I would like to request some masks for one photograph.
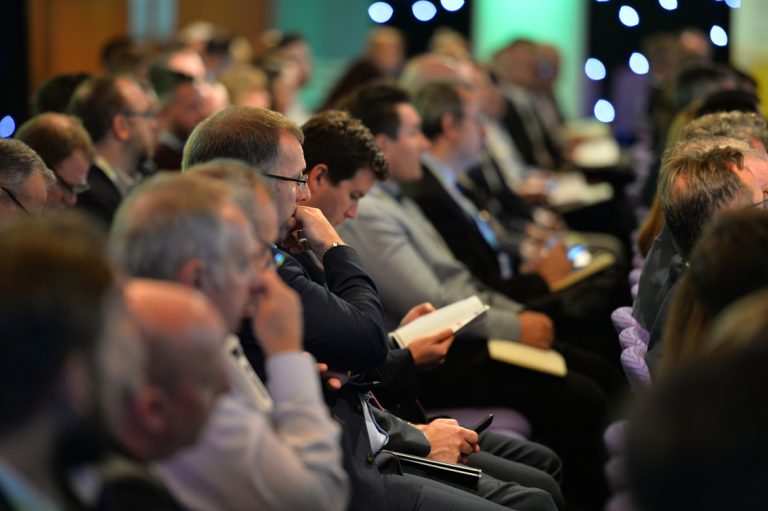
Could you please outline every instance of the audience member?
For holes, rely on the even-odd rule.
[[[768,133],[765,120],[758,115],[740,112],[721,112],[705,115],[692,121],[681,130],[677,148],[683,148],[687,144],[708,137],[732,137],[748,144],[753,149],[745,154],[746,158],[745,163],[753,173],[761,189],[768,190],[768,168],[765,161],[765,144]],[[679,276],[684,261],[673,242],[669,229],[663,226],[647,254],[640,278],[637,298],[633,308],[633,314],[646,329],[651,329],[669,287],[674,283],[675,276],[670,281],[670,271]],[[661,200],[659,195],[658,200],[658,214],[663,218]],[[669,149],[670,154],[678,149]]]
[[[494,71],[500,80],[506,97],[507,109],[503,122],[527,164],[544,169],[554,169],[559,167],[565,162],[561,143],[558,132],[552,132],[551,127],[546,124],[539,111],[533,93],[537,80],[537,51],[538,45],[531,40],[517,39],[495,53],[493,60]]]
[[[55,181],[55,177],[38,154],[22,142],[15,140],[0,139],[0,190],[2,194],[0,201],[0,218],[22,215],[36,215],[42,213],[45,207],[49,188]]]
[[[669,306],[693,247],[706,224],[722,211],[740,208],[763,201],[763,192],[750,169],[749,145],[738,140],[719,137],[709,137],[692,140],[670,150],[665,157],[659,192],[664,215],[666,229],[680,259],[678,263],[671,262],[665,284],[653,298],[658,307],[652,326],[648,353],[646,359],[651,369],[655,370],[662,352],[663,340],[662,335],[666,322]]]
[[[87,180],[89,169],[95,156],[95,151],[89,135],[78,118],[63,114],[50,112],[38,115],[24,123],[15,134],[15,138],[27,144],[41,156],[46,165],[53,173],[56,179],[56,184],[48,188],[46,208],[52,212],[76,205],[79,194],[86,192],[89,186]]]
[[[447,498],[471,507],[487,507],[493,504],[461,491],[451,492],[448,486],[431,480],[391,472],[389,455],[380,452],[383,447],[421,455],[428,455],[432,447],[424,433],[388,413],[369,404],[370,396],[359,391],[368,387],[362,373],[373,371],[384,361],[387,345],[381,322],[381,309],[375,289],[353,250],[345,245],[319,210],[296,204],[307,200],[306,179],[301,176],[305,166],[301,144],[303,136],[298,127],[281,115],[267,111],[240,107],[228,109],[202,122],[193,133],[185,150],[184,166],[218,157],[236,158],[258,168],[266,176],[275,180],[273,191],[277,205],[281,244],[287,250],[299,252],[304,245],[322,265],[323,272],[309,270],[287,253],[279,271],[282,278],[300,293],[305,311],[304,347],[335,370],[360,373],[338,391],[325,394],[335,419],[343,425],[346,468],[352,480],[352,509],[360,509],[375,506],[403,506],[420,494],[425,505],[436,505]],[[550,496],[536,489],[516,496],[509,485],[485,476],[480,482],[479,492],[510,506],[519,498],[526,498],[530,505],[553,506]],[[471,431],[469,439],[454,443],[449,449],[467,454],[476,449],[477,435]],[[252,364],[257,368],[261,364],[251,349]],[[313,277],[322,277],[322,283],[313,281]]]
[[[120,208],[112,230],[112,249],[122,268],[130,275],[178,282],[205,293],[218,308],[230,332],[236,331],[246,313],[251,316],[253,333],[266,354],[267,387],[260,381],[243,356],[237,337],[231,335],[222,346],[231,390],[220,399],[203,434],[196,444],[158,465],[160,475],[186,509],[206,510],[267,508],[274,509],[344,509],[347,499],[347,479],[341,468],[337,429],[323,404],[313,359],[301,352],[300,307],[296,295],[282,283],[273,270],[274,261],[270,241],[277,237],[276,211],[264,186],[256,197],[249,189],[236,189],[202,177],[158,175],[139,187]],[[261,221],[254,227],[239,204],[255,204]],[[210,162],[211,166],[241,166],[225,162]]]
[[[155,65],[150,68],[149,77],[160,104],[159,118],[162,130],[158,136],[153,158],[158,170],[180,170],[183,147],[189,135],[197,124],[205,118],[204,101],[200,88],[192,76]]]
[[[226,329],[219,314],[203,296],[183,286],[145,280],[132,280],[124,288],[127,310],[137,327],[136,343],[140,344],[143,362],[139,372],[138,383],[129,381],[120,390],[119,415],[112,433],[113,447],[95,464],[82,468],[102,484],[94,505],[95,509],[137,509],[182,510],[181,506],[146,464],[168,458],[180,450],[195,443],[205,425],[217,398],[227,386],[221,349],[226,336]]]
[[[81,119],[95,146],[96,157],[88,173],[89,190],[80,195],[78,202],[79,207],[109,225],[121,200],[136,183],[142,174],[142,165],[152,158],[157,136],[157,113],[146,91],[133,78],[102,76],[86,82],[77,89],[70,104],[70,112]]]
[[[109,319],[116,304],[114,298],[115,276],[106,258],[102,233],[82,218],[70,214],[50,217],[11,220],[0,225],[0,278],[3,284],[0,294],[0,324],[3,348],[0,394],[0,505],[5,509],[75,509],[64,481],[71,460],[64,456],[66,450],[76,450],[79,457],[85,454],[73,439],[87,430],[88,441],[96,442],[95,433],[87,426],[99,412],[97,396],[109,374],[104,372],[98,356],[106,343],[114,342],[117,335]],[[123,367],[135,368],[124,358]]]
[[[359,202],[377,180],[386,179],[386,162],[371,133],[362,123],[343,112],[329,111],[315,116],[302,127],[305,138],[303,146],[308,169],[307,174],[311,197],[306,204],[318,207],[335,227],[340,225],[347,219],[355,219]],[[440,420],[430,422],[413,400],[424,397],[419,391],[417,372],[432,369],[443,362],[452,343],[453,336],[450,331],[417,339],[404,350],[391,341],[387,360],[381,368],[382,382],[376,389],[377,397],[398,416],[413,423],[425,433],[433,448],[427,456],[444,461],[456,462],[456,458],[445,460],[440,457],[436,435],[444,434],[449,425]],[[460,457],[462,463],[467,463],[504,480],[547,490],[561,508],[562,504],[558,484],[538,470],[550,471],[551,476],[559,477],[559,469],[552,470],[554,455],[534,444],[488,433],[479,436],[479,445],[484,455],[476,454]],[[460,399],[467,391],[464,380],[444,380],[443,393],[450,399]],[[417,310],[431,311],[435,308],[428,303],[418,304],[405,315],[404,324]],[[486,350],[485,344],[464,340],[480,350]],[[477,366],[475,371],[488,373],[490,368]],[[496,457],[499,452],[509,463]],[[400,280],[399,275],[391,275],[393,280]],[[312,265],[313,261],[305,261],[305,267]],[[474,348],[470,357],[476,359]],[[387,250],[377,245],[378,250]]]
[[[700,357],[707,351],[701,347],[710,334],[712,324],[717,315],[729,305],[750,293],[768,286],[768,274],[765,269],[765,258],[768,251],[768,215],[763,207],[766,202],[760,201],[756,207],[741,211],[725,213],[719,217],[704,231],[687,260],[688,264],[670,305],[669,318],[666,325],[660,371],[665,375],[670,374],[680,366]],[[741,207],[749,207],[749,201],[742,201]]]
[[[427,300],[440,307],[476,294],[491,307],[484,323],[475,335],[481,339],[485,337],[520,340],[525,343],[540,345],[551,342],[553,335],[551,321],[542,314],[522,310],[522,305],[489,288],[472,275],[464,265],[456,259],[415,203],[400,193],[400,187],[421,177],[420,153],[429,146],[421,131],[419,115],[404,90],[388,85],[377,85],[361,89],[341,104],[370,128],[389,165],[389,180],[377,183],[359,204],[357,218],[342,225],[339,230],[345,240],[358,250],[380,291],[389,329],[396,327],[399,318],[411,307]],[[586,424],[604,413],[576,414],[567,411],[569,406],[580,408],[597,406],[604,395],[591,380],[580,375],[572,369],[567,380],[552,379],[491,360],[484,343],[459,343],[451,347],[445,366],[428,373],[418,373],[418,380],[407,387],[414,389],[418,383],[418,394],[425,404],[435,406],[490,404],[504,404],[523,410],[534,423],[537,435],[572,464],[591,463],[582,450],[570,452],[575,444],[586,442],[599,443],[603,426],[598,422]],[[586,422],[567,431],[580,431],[593,440],[566,440],[560,424],[582,417]],[[599,480],[601,458],[596,458],[592,469],[572,473]],[[492,379],[499,377],[498,383],[474,378],[470,374],[484,374]],[[574,485],[577,500],[579,486],[587,493],[592,491],[590,483]]]
[[[230,67],[219,76],[219,81],[227,88],[232,106],[247,106],[257,108],[268,108],[270,104],[271,100],[267,85],[267,78],[265,73],[254,66],[243,64]]]
[[[79,73],[72,73],[55,75],[44,82],[34,93],[32,97],[32,114],[36,115],[47,112],[67,113],[70,100],[72,95],[79,85],[93,76],[89,73],[81,72]]]
[[[627,469],[629,490],[633,498],[633,508],[639,511],[660,511],[742,509],[761,507],[764,486],[768,483],[768,448],[764,431],[768,426],[768,416],[754,399],[765,384],[765,367],[768,362],[768,348],[764,328],[751,344],[715,354],[687,368],[680,368],[653,388],[650,395],[637,407],[628,426]],[[761,316],[756,320],[764,325],[766,308],[763,295]],[[746,316],[741,316],[737,328],[748,325]],[[735,309],[732,314],[736,314],[749,309]]]

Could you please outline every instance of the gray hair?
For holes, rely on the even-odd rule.
[[[173,173],[161,173],[145,181],[126,198],[118,209],[110,234],[110,249],[115,262],[130,276],[167,280],[175,280],[178,272],[185,263],[192,259],[201,259],[209,266],[216,286],[223,287],[223,262],[233,231],[231,224],[221,217],[221,210],[229,202],[234,200],[231,188],[210,179]]]
[[[226,158],[218,158],[208,162],[192,166],[183,170],[185,174],[218,180],[230,187],[234,199],[252,222],[254,227],[259,227],[262,220],[257,210],[258,199],[254,190],[262,190],[271,198],[271,190],[256,169],[240,161]]]
[[[694,120],[684,127],[680,134],[679,141],[686,141],[701,137],[722,136],[735,138],[748,143],[757,140],[768,146],[768,127],[764,118],[752,112],[731,111],[708,114]]]
[[[55,182],[55,176],[52,171],[48,168],[40,156],[26,144],[18,140],[4,139],[0,139],[0,185],[15,190],[29,179],[34,173],[38,173],[42,174],[47,185],[49,186]]]

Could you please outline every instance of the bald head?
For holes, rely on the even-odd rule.
[[[120,439],[139,459],[150,460],[163,458],[194,442],[203,428],[211,412],[216,399],[227,387],[223,355],[223,348],[228,329],[215,307],[200,293],[187,286],[166,282],[138,279],[127,283],[124,292],[126,307],[136,323],[145,354],[146,383],[136,396],[129,415],[121,429]]]

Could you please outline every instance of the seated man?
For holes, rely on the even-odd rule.
[[[75,509],[69,490],[62,485],[73,460],[64,453],[84,454],[83,444],[76,443],[76,438],[86,435],[89,445],[103,430],[94,431],[89,425],[110,420],[100,414],[99,390],[110,385],[110,375],[101,357],[116,340],[113,328],[115,275],[106,257],[101,233],[81,218],[66,215],[54,217],[12,219],[0,223],[0,321],[3,355],[0,360],[0,506],[4,509]],[[129,372],[138,368],[125,358],[121,367]],[[0,141],[0,148],[13,147],[22,142]]]
[[[559,290],[556,285],[573,271],[563,245],[556,242],[549,246],[539,242],[533,243],[525,233],[503,230],[494,216],[479,209],[466,195],[466,171],[479,159],[482,141],[477,91],[459,81],[427,82],[414,95],[414,103],[423,120],[424,132],[431,142],[430,148],[422,154],[423,177],[403,187],[404,193],[416,202],[457,258],[467,265],[472,273],[488,286],[549,315],[558,327],[560,338],[590,349],[611,362],[617,361],[618,347],[609,314],[628,297],[621,292],[627,288],[626,278],[607,271],[589,278],[569,289]]]
[[[637,298],[633,306],[633,316],[647,329],[651,329],[670,286],[674,284],[686,264],[674,244],[668,228],[664,226],[653,243],[646,258],[640,278]],[[678,144],[706,137],[730,137],[749,144],[754,152],[747,154],[746,163],[752,169],[762,189],[768,191],[768,168],[761,165],[759,155],[765,156],[765,144],[768,137],[768,129],[764,118],[752,113],[732,111],[705,115],[695,120],[685,127],[678,139]]]
[[[55,113],[45,113],[34,117],[23,124],[15,134],[15,138],[27,144],[40,155],[48,168],[52,170],[57,181],[48,190],[46,209],[53,211],[76,205],[78,195],[88,190],[87,180],[89,168],[95,156],[95,152],[90,137],[76,117]]]
[[[363,231],[356,229],[358,220],[354,220],[359,210],[370,221],[369,198],[363,198],[377,179],[385,177],[381,156],[390,156],[392,178],[404,176],[409,168],[418,168],[418,137],[411,138],[416,144],[401,143],[400,149],[381,153],[369,131],[359,122],[339,112],[326,112],[315,117],[304,126],[304,151],[308,169],[308,184],[311,194],[308,204],[318,206],[335,225],[352,218],[342,226],[344,232],[365,257],[378,284],[389,293],[383,297],[391,300],[390,308],[399,307],[398,300],[410,304],[418,298],[396,289],[410,289],[411,271],[414,279],[429,279],[434,269],[419,258],[402,260],[401,255],[414,251],[407,237],[400,237],[400,220],[378,218],[381,229],[364,230],[371,225],[364,221]],[[406,350],[391,350],[383,370],[383,388],[375,390],[395,412],[410,420],[424,420],[419,414],[408,413],[413,407],[403,408],[403,404],[416,397],[425,402],[443,406],[487,404],[517,407],[529,401],[525,394],[541,403],[540,411],[534,413],[537,431],[545,431],[567,419],[556,415],[564,412],[570,389],[582,376],[571,375],[561,390],[556,388],[562,381],[490,360],[485,341],[481,341],[484,332],[476,332],[473,339],[461,339],[448,350],[449,344],[436,337],[429,343],[411,345]],[[513,472],[510,479],[541,488],[533,476],[529,479]],[[491,453],[498,453],[491,439],[481,437],[480,447]],[[419,288],[417,283],[413,290],[418,296],[428,298],[432,288]],[[434,371],[415,371],[434,367],[445,358],[447,350],[448,364]],[[491,473],[493,460],[478,461],[478,466]],[[595,428],[592,442],[599,446],[601,430]],[[395,94],[396,102],[408,107],[406,97]],[[541,423],[544,408],[550,414],[547,425]],[[513,315],[515,310],[497,309],[495,313]],[[371,115],[382,110],[380,104],[367,110]],[[431,239],[428,233],[426,239],[419,239],[419,245],[424,246]],[[434,260],[439,268],[443,266],[444,256]],[[530,313],[533,319],[548,319],[537,313]],[[595,477],[600,477],[600,466],[595,463]],[[504,334],[499,328],[497,336],[507,337],[515,331]],[[490,384],[488,378],[508,384]],[[378,200],[382,190],[378,189],[373,193]],[[474,455],[469,455],[469,464],[475,464]],[[434,293],[436,299],[443,300],[441,293]],[[409,140],[405,130],[401,140]],[[465,298],[469,295],[458,295],[456,299]],[[439,256],[442,248],[438,246],[436,251]],[[417,123],[412,128],[419,132]]]
[[[235,331],[246,314],[251,316],[254,334],[266,354],[267,388],[244,360],[237,338],[231,335],[221,347],[225,352],[225,362],[231,388],[219,401],[204,432],[196,444],[158,465],[160,475],[185,508],[198,510],[243,509],[345,509],[349,484],[341,466],[337,428],[322,402],[314,361],[301,350],[300,304],[297,296],[276,276],[269,241],[277,236],[275,207],[264,189],[255,198],[250,190],[234,190],[221,183],[198,177],[160,174],[132,193],[118,212],[111,234],[112,250],[122,269],[129,275],[175,281],[207,294],[224,318],[229,332]],[[260,222],[254,226],[238,204],[256,205]]]
[[[14,140],[0,139],[0,218],[7,217],[41,214],[44,210],[48,193],[48,187],[55,182],[55,177],[37,153],[22,142]]]
[[[281,238],[285,247],[292,249],[307,244],[322,265],[327,287],[314,281],[306,269],[287,253],[279,270],[284,280],[300,293],[305,312],[305,347],[322,361],[338,370],[358,373],[374,371],[383,361],[387,351],[386,336],[381,325],[381,309],[375,289],[353,250],[344,244],[320,211],[295,204],[308,198],[302,172],[305,165],[300,142],[303,137],[299,129],[284,117],[273,112],[234,106],[211,117],[196,127],[186,147],[183,164],[185,173],[193,165],[220,157],[235,158],[249,163],[273,180]],[[352,508],[360,509],[372,506],[402,506],[420,497],[435,505],[447,498],[462,502],[471,507],[492,505],[467,493],[449,491],[447,486],[427,480],[382,472],[375,464],[382,447],[398,445],[414,454],[427,455],[431,447],[424,434],[393,416],[368,404],[367,383],[361,376],[353,379],[338,392],[326,394],[335,417],[344,427],[345,465],[353,481]],[[484,476],[481,480],[482,490],[499,502],[511,505],[515,496],[508,491],[509,486]],[[535,506],[554,507],[549,496],[537,489],[521,495]],[[469,455],[478,439],[476,433],[470,432],[469,439],[451,448]],[[299,236],[298,227],[306,238]]]
[[[81,120],[95,147],[96,155],[88,173],[89,189],[79,196],[77,207],[100,219],[105,225],[110,225],[117,208],[123,198],[148,170],[145,165],[150,162],[155,146],[157,126],[157,117],[152,100],[139,83],[128,77],[99,76],[85,82],[78,87],[70,101],[70,113]]]
[[[762,203],[764,195],[761,187],[750,168],[768,169],[768,163],[763,156],[756,156],[745,142],[721,137],[705,137],[682,142],[670,149],[663,160],[659,184],[659,197],[663,210],[665,226],[682,260],[686,260],[706,224],[720,212]],[[646,361],[653,372],[658,366],[663,348],[663,334],[668,309],[677,288],[681,272],[672,270],[662,289],[666,291],[653,324]]]

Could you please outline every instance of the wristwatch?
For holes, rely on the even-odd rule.
[[[338,241],[340,242],[335,242],[328,246],[323,254],[324,255],[329,251],[334,248],[340,246],[347,246],[347,244],[342,241]]]

